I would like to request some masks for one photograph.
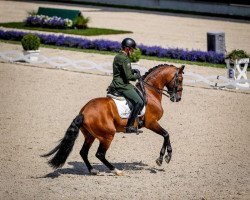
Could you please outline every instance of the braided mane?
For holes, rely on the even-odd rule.
[[[142,76],[142,80],[143,80],[152,72],[161,67],[173,67],[173,65],[163,64],[161,64],[156,66],[152,68],[151,68]]]

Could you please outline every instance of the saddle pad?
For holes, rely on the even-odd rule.
[[[126,119],[124,118],[129,118],[129,116],[131,112],[131,111],[126,100],[118,100],[113,98],[114,101],[117,107],[118,111],[120,117]],[[144,106],[140,114],[139,113],[139,117],[143,116],[145,113],[145,106]]]

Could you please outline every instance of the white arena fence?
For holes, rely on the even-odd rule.
[[[106,75],[112,75],[112,63],[106,63],[98,64],[94,62],[86,60],[73,60],[63,57],[58,56],[54,57],[47,57],[43,55],[39,55],[39,57],[36,61],[31,61],[28,55],[23,55],[20,51],[12,51],[8,51],[0,52],[0,59],[10,62],[28,62],[35,65],[46,64],[53,68],[84,72],[89,71],[97,71]],[[250,90],[250,79],[239,79],[241,80],[228,79],[227,77],[214,75],[212,76],[202,76],[202,75],[190,72],[185,72],[184,77],[184,84],[204,84],[211,87],[218,89],[222,89],[227,88],[231,89]],[[148,70],[144,67],[140,66],[136,66],[132,68],[136,68],[140,70],[142,75]]]

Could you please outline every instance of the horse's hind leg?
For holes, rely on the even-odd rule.
[[[80,152],[80,154],[86,165],[90,173],[94,175],[96,175],[100,172],[98,170],[94,169],[93,168],[88,159],[88,154],[89,150],[95,139],[92,135],[86,132],[85,131],[84,137],[85,135],[85,140],[82,148]]]
[[[100,144],[97,151],[96,156],[100,161],[108,167],[111,171],[117,175],[119,175],[119,176],[123,175],[123,172],[115,168],[105,157],[107,151],[112,141],[113,140],[107,140],[103,141],[100,141]]]

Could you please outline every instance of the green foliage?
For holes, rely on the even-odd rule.
[[[245,58],[249,58],[249,55],[243,50],[236,49],[232,51],[224,58],[228,59],[233,60]]]
[[[131,31],[115,30],[111,29],[95,28],[89,27],[91,28],[83,29],[57,29],[42,27],[34,27],[26,26],[25,23],[21,22],[9,22],[7,23],[0,23],[0,27],[1,26],[8,28],[11,28],[27,30],[32,30],[49,32],[60,33],[76,35],[89,36],[106,35],[115,34],[119,34],[132,33]]]
[[[141,57],[141,50],[138,48],[136,48],[136,50],[135,48],[133,52],[130,56],[130,61],[133,62],[138,62]]]
[[[79,16],[78,16],[75,22],[75,27],[77,27],[79,29],[84,29],[88,28],[88,23],[90,20],[90,18],[88,17],[85,18],[85,17],[81,15]]]
[[[37,11],[33,10],[29,11],[27,11],[27,15],[29,16],[33,16],[37,15]]]
[[[40,45],[40,38],[37,36],[32,34],[28,34],[26,35],[22,38],[21,42],[23,49],[27,51],[32,50],[38,50]]]

